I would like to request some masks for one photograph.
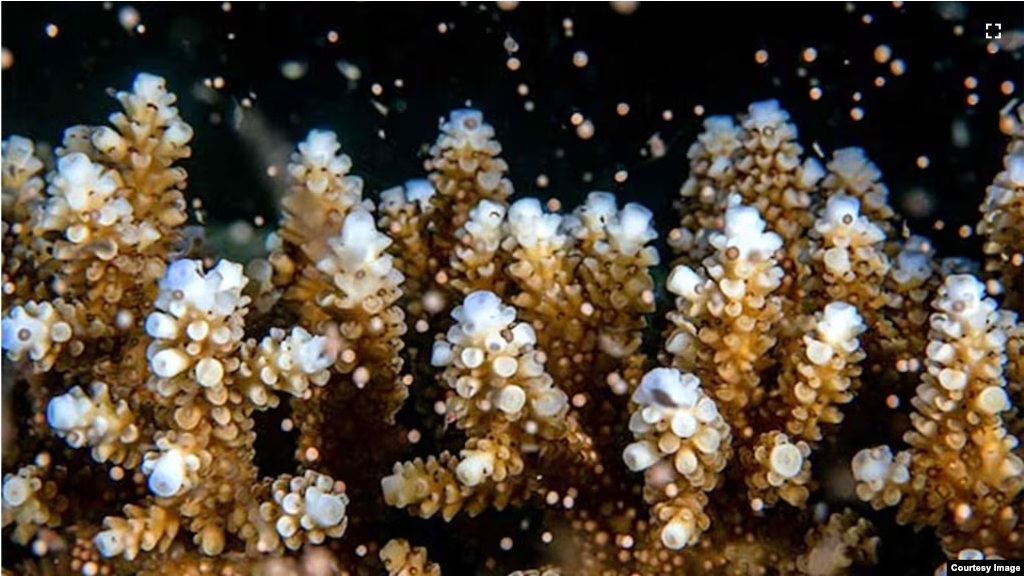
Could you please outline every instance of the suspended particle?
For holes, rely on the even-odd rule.
[[[874,82],[874,86],[878,88],[884,87],[886,82],[885,78],[881,76],[879,76],[875,78]]]
[[[970,238],[973,234],[973,227],[965,224],[961,226],[958,230],[958,234],[960,238],[965,239]]]
[[[975,90],[978,86],[978,81],[976,77],[972,76],[969,76],[964,79],[964,87],[969,90]]]
[[[693,109],[694,115],[698,117],[702,117],[705,113],[705,109],[702,105],[698,104],[696,105],[695,105]]]
[[[223,77],[219,76],[214,78],[212,82],[212,86],[214,89],[221,90],[226,86],[226,82]]]
[[[581,176],[581,181],[586,184],[589,184],[593,182],[594,176],[592,172],[586,170]]]
[[[579,125],[577,127],[576,132],[578,137],[583,140],[588,140],[593,137],[595,130],[593,123],[589,119],[584,121]]]
[[[979,103],[980,99],[977,93],[972,93],[967,95],[966,101],[968,105],[973,107]]]
[[[541,534],[541,541],[545,544],[550,544],[553,540],[553,536],[551,532],[550,531],[546,531]]]
[[[261,215],[256,215],[253,220],[253,222],[254,226],[258,227],[262,227],[265,223],[265,218]]]
[[[400,89],[404,87],[404,80],[401,78],[396,78],[393,83],[395,87]]]
[[[141,16],[138,10],[132,6],[126,5],[121,8],[118,12],[118,22],[125,30],[130,32],[138,26],[141,20]]]
[[[879,44],[874,50],[874,58],[878,64],[884,64],[888,62],[892,55],[892,50],[888,45],[884,44]]]
[[[526,112],[530,112],[534,111],[535,107],[535,103],[531,100],[528,100],[524,102],[524,109]]]
[[[236,34],[233,32],[229,32],[226,36],[226,38],[230,41],[234,41],[236,38]]]
[[[511,35],[507,35],[503,43],[504,48],[509,54],[513,54],[519,50],[519,44]]]
[[[862,93],[858,91],[854,92],[852,96],[852,100],[855,102],[860,102],[862,99]]]
[[[535,183],[538,188],[546,188],[550,185],[550,180],[547,175],[542,173],[536,177]]]
[[[52,23],[48,23],[44,28],[46,35],[50,38],[56,38],[59,34],[60,31],[58,26]]]
[[[226,13],[231,12],[232,6],[231,2],[222,2],[221,7],[222,11]]]
[[[625,182],[628,178],[628,171],[623,169],[618,171],[614,174],[613,178],[616,183],[621,184]]]
[[[761,49],[755,52],[755,63],[762,65],[768,63],[769,56],[768,51],[764,49]]]
[[[139,24],[136,28],[135,32],[141,35],[146,33],[146,28],[145,24]]]
[[[986,44],[986,50],[988,54],[993,55],[999,53],[999,46],[997,42],[993,41]]]
[[[515,57],[509,57],[506,63],[507,68],[511,71],[516,71],[520,69],[521,63],[519,59]]]
[[[361,77],[361,70],[357,65],[342,59],[336,61],[335,65],[339,72],[348,80],[352,82],[358,81]]]
[[[612,1],[608,3],[613,11],[620,15],[630,15],[634,13],[640,8],[640,1]]]
[[[863,15],[861,20],[863,24],[868,25],[870,25],[873,21],[873,17],[874,16],[869,13],[867,13]]]
[[[307,63],[295,60],[290,60],[282,63],[280,67],[280,71],[283,77],[289,80],[298,80],[304,77],[308,70],[308,65]]]
[[[437,29],[440,34],[444,34],[448,32],[448,26],[446,23],[442,22],[437,25]]]
[[[562,26],[564,30],[569,31],[567,30],[572,30],[574,25],[573,20],[570,18],[564,18],[562,22]]]
[[[558,198],[552,197],[547,200],[545,205],[549,212],[559,212],[562,208],[562,203]]]
[[[647,142],[647,148],[643,152],[649,152],[650,156],[656,159],[664,157],[668,148],[658,133],[656,133],[650,137]]]
[[[406,436],[409,443],[414,445],[418,443],[422,438],[422,434],[418,429],[413,429],[408,432]]]
[[[512,538],[506,536],[500,539],[499,545],[503,551],[510,551],[513,547],[513,542]]]
[[[574,66],[578,68],[582,68],[586,67],[589,61],[589,57],[587,53],[582,50],[574,52],[572,60]]]
[[[894,59],[890,64],[890,72],[895,76],[900,76],[904,74],[906,70],[906,65],[902,59]]]
[[[524,83],[520,83],[517,87],[517,92],[519,96],[526,97],[529,93],[529,89],[528,85]]]
[[[900,1],[893,1],[892,4],[895,9],[900,9],[904,6],[904,2]]]
[[[582,124],[584,120],[583,114],[576,112],[571,115],[570,119],[570,123],[574,126],[578,126]]]
[[[966,119],[962,117],[955,118],[951,125],[951,141],[956,148],[966,148],[970,146],[971,142],[971,138],[970,129]]]
[[[13,66],[14,62],[14,57],[12,52],[7,48],[3,47],[0,53],[0,66],[4,70],[8,70]]]
[[[815,101],[819,100],[822,96],[822,91],[820,87],[814,87],[810,89],[809,94],[811,101]]]
[[[962,37],[964,33],[964,29],[963,25],[957,24],[953,26],[953,32],[954,36],[961,37]]]
[[[506,0],[495,2],[500,11],[509,12],[514,10],[519,6],[519,2],[515,0]]]
[[[334,44],[338,42],[340,37],[338,32],[334,30],[330,30],[327,34],[327,39],[329,43]]]
[[[374,83],[371,87],[371,93],[375,96],[381,96],[383,92],[383,87],[378,83]]]
[[[672,120],[674,115],[672,110],[671,109],[667,109],[662,112],[662,119],[667,122]]]
[[[629,114],[630,108],[629,104],[625,102],[619,102],[616,107],[616,113],[620,116],[625,116]]]
[[[817,57],[817,50],[812,47],[807,47],[802,53],[802,55],[804,62],[811,63],[815,61]]]
[[[855,107],[850,110],[850,116],[852,120],[856,121],[860,121],[864,116],[864,112],[862,108],[858,107]]]
[[[1012,95],[1015,90],[1015,83],[1011,80],[1006,80],[1000,84],[1000,90],[1003,95],[1008,96]]]
[[[929,167],[930,163],[929,157],[925,155],[921,155],[916,159],[916,163],[917,167],[921,169],[925,169]]]

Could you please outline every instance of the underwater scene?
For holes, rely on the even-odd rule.
[[[0,7],[2,168],[2,571],[3,575],[368,576],[944,575],[972,568],[1018,572],[1024,559],[1024,80],[1024,3],[288,2],[9,2]]]

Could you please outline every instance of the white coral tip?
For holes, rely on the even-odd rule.
[[[793,478],[799,473],[803,465],[803,456],[799,448],[792,444],[787,442],[776,446],[772,449],[769,459],[771,470],[783,478]]]
[[[647,405],[656,405],[667,408],[686,407],[694,407],[699,397],[700,380],[692,374],[685,374],[674,368],[656,368],[645,374],[632,398],[634,402],[642,406]]]
[[[305,512],[319,528],[327,528],[338,525],[345,516],[346,504],[342,495],[326,494],[314,487],[306,489],[305,498]]]
[[[102,556],[106,558],[110,558],[122,554],[125,550],[125,542],[122,534],[112,529],[100,532],[94,537],[93,541],[97,549]]]
[[[622,456],[624,462],[629,469],[634,472],[639,472],[651,467],[661,459],[656,447],[651,442],[645,441],[630,443],[624,450]]]
[[[4,480],[2,488],[2,501],[4,508],[20,506],[26,502],[34,492],[28,480],[22,476],[8,475]]]
[[[56,431],[67,431],[85,424],[83,420],[92,406],[90,401],[85,397],[80,388],[76,387],[68,393],[52,398],[47,406],[47,423]]]
[[[672,269],[667,281],[667,289],[672,293],[690,300],[696,299],[698,295],[697,290],[703,283],[703,279],[692,269],[683,265],[678,265]]]
[[[474,487],[480,484],[494,472],[494,454],[484,451],[467,450],[463,452],[463,458],[456,467],[456,475],[461,483],[469,487]]]
[[[150,365],[153,373],[162,378],[171,378],[178,375],[188,368],[190,361],[189,357],[178,348],[170,348],[159,351],[150,358]]]
[[[162,454],[154,460],[144,463],[143,470],[149,474],[148,487],[156,495],[162,497],[171,497],[179,494],[186,484],[186,461],[185,456],[180,449],[172,449]]]
[[[673,520],[662,528],[660,536],[662,544],[667,548],[673,550],[679,550],[685,547],[689,542],[692,535],[692,531],[685,523],[680,520]]]

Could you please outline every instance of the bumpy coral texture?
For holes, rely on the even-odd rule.
[[[42,157],[31,140],[14,135],[3,142],[3,342],[5,385],[25,401],[4,405],[3,527],[24,553],[3,568],[45,574],[441,574],[425,547],[392,533],[395,508],[407,510],[413,526],[437,516],[457,542],[473,542],[487,571],[517,574],[847,574],[877,561],[878,536],[856,509],[896,507],[896,522],[932,531],[950,558],[1014,556],[1024,549],[1024,455],[1018,438],[1024,431],[1024,326],[1019,322],[1024,191],[1024,107],[1003,110],[1002,127],[1012,140],[982,207],[987,277],[950,273],[922,236],[901,237],[879,170],[859,148],[838,149],[824,165],[805,155],[789,115],[776,101],[757,102],[739,117],[711,116],[689,152],[690,172],[680,192],[680,224],[666,235],[673,257],[663,276],[652,212],[599,190],[563,214],[557,202],[515,198],[495,131],[478,110],[457,110],[442,120],[425,177],[368,197],[335,132],[314,129],[291,156],[279,227],[265,235],[265,252],[242,264],[202,254],[187,224],[184,160],[193,135],[161,78],[141,73],[107,126],[70,127],[52,159]],[[866,413],[900,405],[909,405],[908,426],[876,447],[858,444]],[[515,528],[537,531],[540,566],[521,565],[523,556],[496,551],[523,545]],[[667,293],[665,318],[655,316],[660,296]]]

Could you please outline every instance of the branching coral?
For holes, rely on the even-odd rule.
[[[901,237],[878,170],[859,149],[839,149],[825,165],[804,155],[789,115],[774,101],[756,103],[740,118],[710,117],[689,153],[690,177],[682,187],[680,225],[667,236],[675,256],[664,287],[672,296],[660,345],[655,336],[657,237],[650,210],[599,191],[566,215],[534,198],[515,199],[495,131],[476,110],[458,110],[442,121],[425,178],[383,191],[375,204],[333,132],[313,130],[291,157],[280,225],[266,240],[266,256],[243,264],[199,257],[184,233],[186,172],[175,163],[190,155],[191,128],[180,118],[162,79],[142,73],[107,127],[71,127],[48,165],[27,138],[13,136],[3,142],[3,348],[18,370],[18,422],[30,428],[3,479],[3,524],[15,543],[31,545],[22,565],[78,574],[336,573],[440,574],[424,548],[389,534],[389,506],[424,519],[439,515],[452,532],[478,533],[486,510],[543,509],[544,568],[485,563],[518,574],[845,574],[876,562],[879,542],[870,523],[822,483],[852,472],[855,496],[877,508],[898,506],[897,523],[933,528],[946,552],[1012,555],[1024,549],[1020,402],[1024,396],[1024,328],[1011,310],[1020,303],[1021,208],[1024,204],[1023,108],[1004,110],[1003,126],[1013,140],[982,208],[990,281],[946,272],[923,237]],[[832,463],[859,439],[843,434],[858,396],[899,398],[917,384],[904,449],[871,446],[854,455],[849,466]],[[271,425],[294,435],[294,461],[287,471],[267,475],[256,462],[288,442],[268,439]]]

